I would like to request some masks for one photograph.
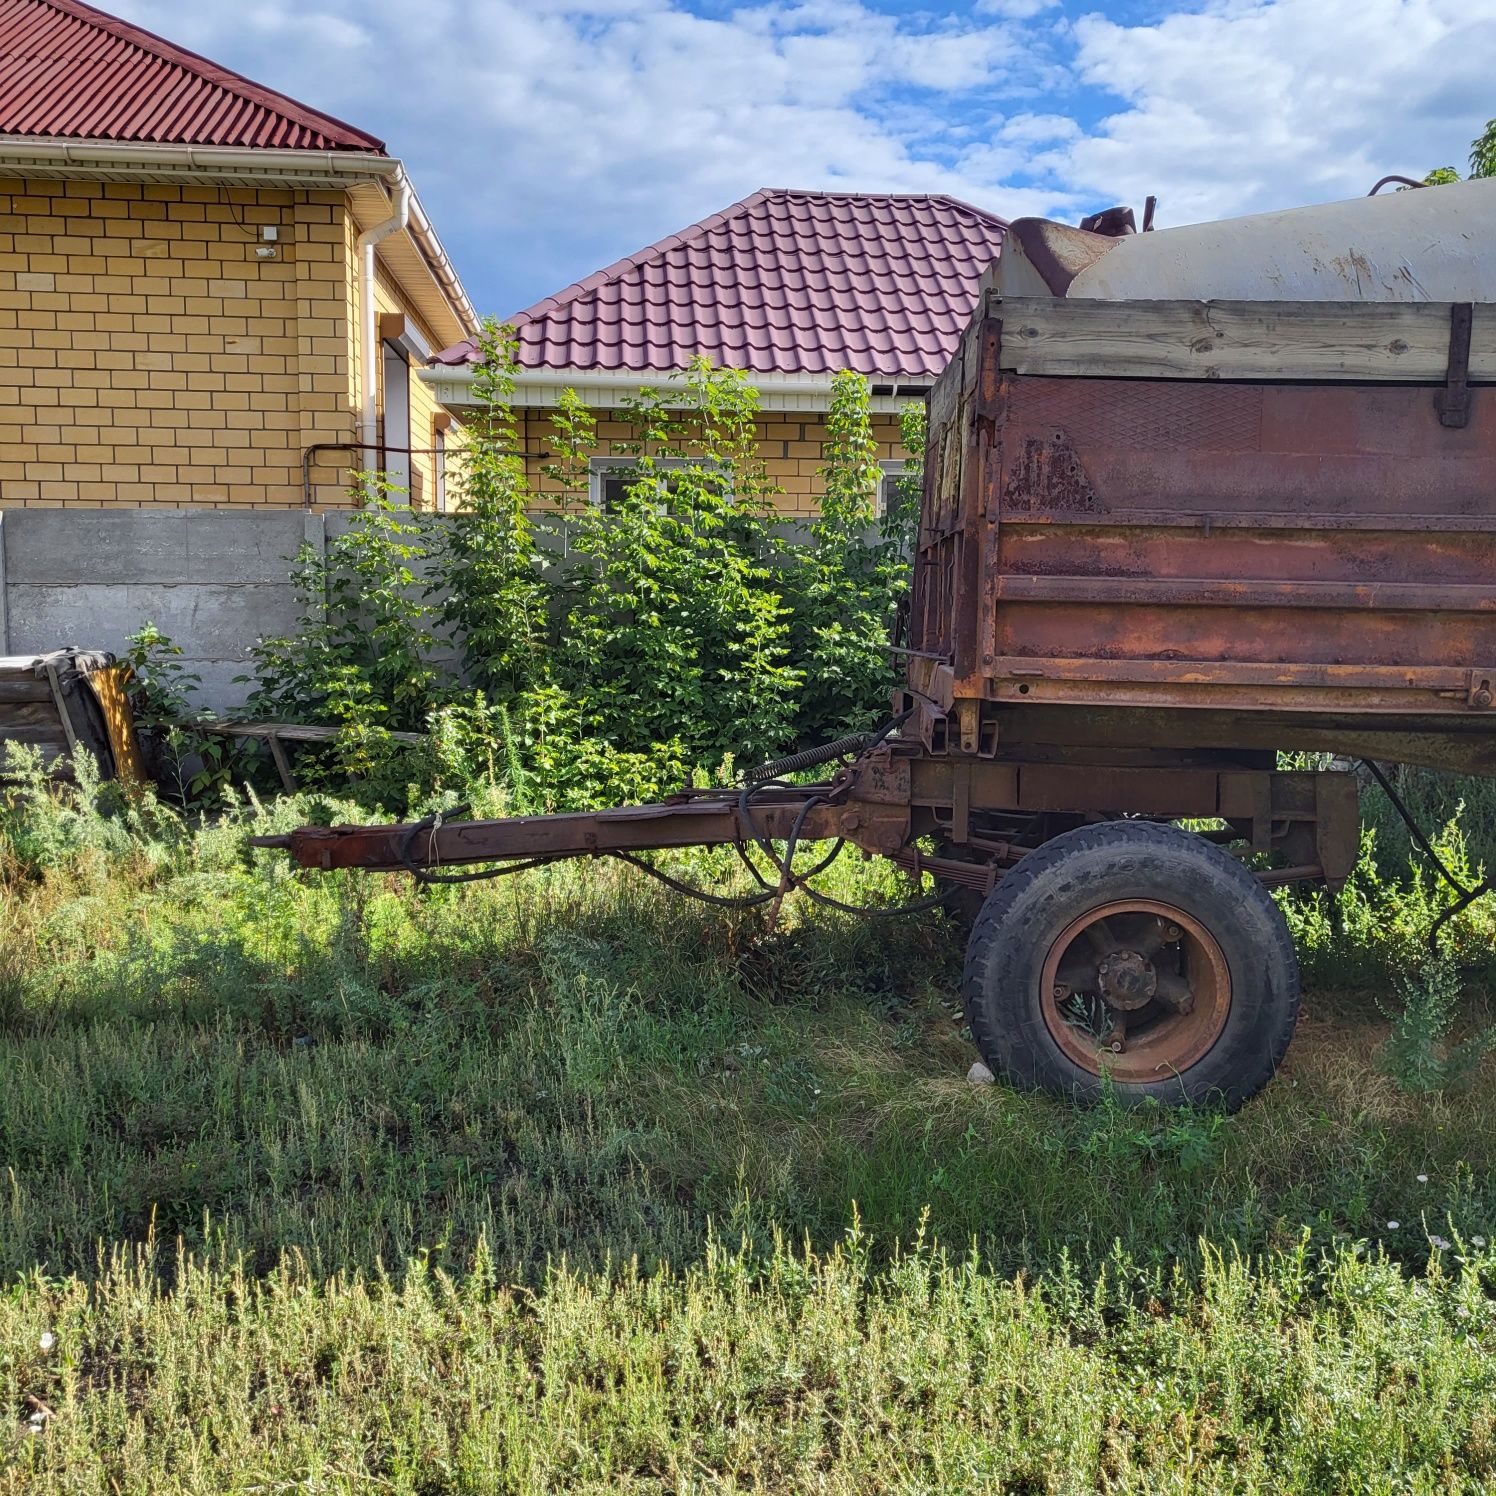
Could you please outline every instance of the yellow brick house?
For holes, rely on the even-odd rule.
[[[444,508],[449,415],[415,373],[437,351],[476,332],[476,314],[400,163],[376,138],[75,0],[0,0],[0,508],[303,508],[345,504],[349,470],[383,467],[421,508]]]
[[[716,365],[747,371],[760,393],[759,447],[785,518],[803,520],[815,513],[832,375],[847,368],[869,379],[879,459],[889,479],[904,467],[897,414],[903,405],[922,399],[951,356],[976,304],[980,279],[1000,252],[1006,221],[949,196],[764,189],[579,281],[513,316],[519,364],[514,398],[521,442],[540,493],[549,487],[541,471],[555,442],[549,415],[564,389],[574,389],[598,414],[599,453],[591,460],[590,498],[606,505],[611,484],[625,484],[628,465],[611,448],[629,433],[617,409],[643,386],[669,391],[671,378],[699,353]],[[469,409],[477,345],[468,339],[439,353],[420,377],[458,418]]]

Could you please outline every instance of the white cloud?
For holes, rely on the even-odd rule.
[[[1099,129],[1048,154],[1038,163],[1082,190],[1137,204],[1150,191],[1161,195],[1163,223],[1176,223],[1362,194],[1387,171],[1419,175],[1457,155],[1492,108],[1491,61],[1496,55],[1496,0],[1220,0],[1197,13],[1174,14],[1148,26],[1123,26],[1096,14],[1077,23],[1075,67],[1082,81],[1123,99],[1128,107],[1104,120]]]
[[[112,0],[121,13],[211,57],[382,136],[408,162],[426,205],[482,309],[505,313],[763,186],[950,192],[1009,216],[1051,213],[1066,217],[1159,193],[1163,224],[1357,194],[1385,171],[1417,172],[1464,157],[1465,143],[1492,111],[1490,60],[1496,53],[1496,0],[1212,0],[1132,26],[1096,13],[1072,24],[1049,0],[982,0],[963,16],[931,9],[890,16],[869,0],[716,0],[699,13],[677,0],[253,0],[234,7],[197,0]]]
[[[1080,126],[1072,117],[1053,113],[1045,114],[1025,112],[1010,117],[1003,121],[997,133],[997,139],[1008,143],[1028,146],[1076,140],[1084,134]]]
[[[1057,5],[1060,0],[977,0],[976,8],[978,12],[996,15],[1011,19],[1019,20],[1030,19]]]
[[[482,305],[503,312],[724,205],[762,185],[954,192],[1005,212],[1013,199],[963,167],[964,126],[953,121],[950,100],[1032,84],[1047,60],[1032,36],[994,18],[890,17],[859,0],[771,0],[700,15],[671,0],[487,0],[481,4],[396,0],[263,0],[235,9],[185,0],[115,0],[128,17],[383,137],[409,164],[423,199]],[[1031,194],[1033,206],[1050,206],[1054,195]]]

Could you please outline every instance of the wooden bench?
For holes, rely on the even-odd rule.
[[[284,747],[285,742],[327,743],[336,739],[341,729],[335,727],[289,723],[212,720],[182,725],[193,731],[232,738],[265,740],[268,744],[283,787],[287,793],[294,794],[298,787]],[[424,734],[391,731],[387,736],[398,742],[413,744],[423,741]]]

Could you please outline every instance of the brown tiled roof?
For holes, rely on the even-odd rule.
[[[380,140],[77,0],[0,0],[0,134],[98,139],[134,143],[384,152]]]
[[[522,367],[638,371],[679,369],[698,353],[723,366],[776,374],[827,374],[846,368],[874,377],[934,377],[945,366],[972,312],[980,276],[998,254],[1007,224],[999,217],[947,196],[833,193],[764,189],[711,217],[609,266],[514,316]],[[434,362],[453,366],[474,360],[477,346],[467,341],[439,354]]]

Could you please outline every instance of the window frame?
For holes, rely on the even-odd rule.
[[[593,456],[588,459],[588,488],[587,501],[590,507],[608,512],[606,504],[606,483],[609,478],[620,476],[622,471],[639,469],[643,459],[633,456],[615,455],[611,456]],[[699,459],[672,457],[657,457],[650,460],[656,474],[667,474],[671,471],[694,467],[722,469],[722,465],[709,463]]]
[[[437,513],[446,513],[448,509],[447,474],[447,427],[434,424],[432,437],[434,506]]]
[[[411,360],[408,350],[393,338],[381,339],[380,390],[381,397],[380,450],[381,469],[391,490],[389,497],[393,502],[409,506],[413,503],[413,476],[411,402]],[[397,391],[403,391],[403,405],[391,397]],[[392,429],[391,418],[392,410],[400,414]],[[392,371],[398,372],[399,378],[391,380]],[[403,422],[403,440],[396,441],[392,438],[402,435]]]
[[[890,481],[906,478],[910,460],[905,457],[886,459],[879,459],[878,464],[881,474],[875,501],[875,517],[881,521],[888,514],[889,486]]]

